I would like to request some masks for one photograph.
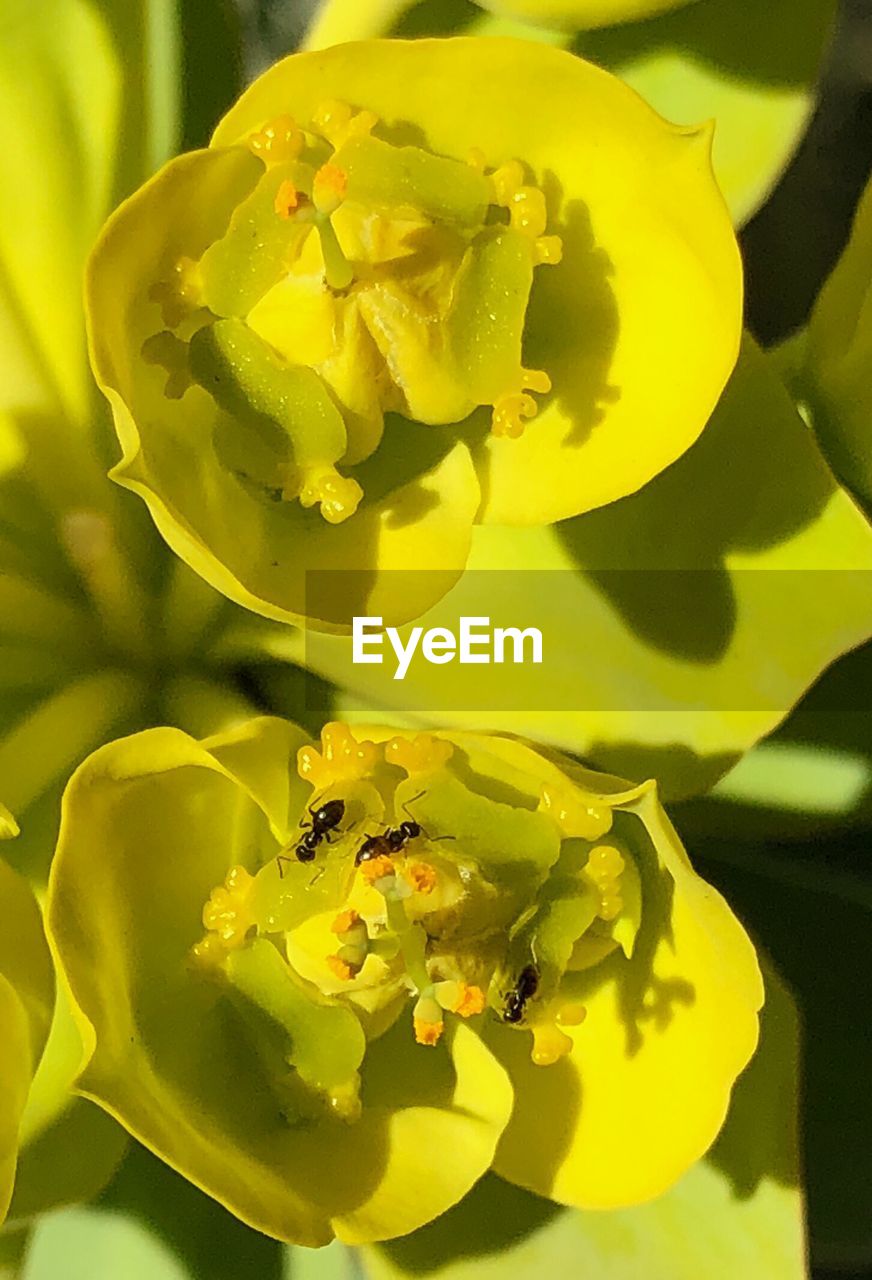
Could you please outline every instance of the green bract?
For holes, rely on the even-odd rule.
[[[54,980],[50,956],[43,932],[39,908],[27,883],[0,859],[0,1224],[6,1218],[15,1179],[21,1126],[30,1088],[48,1033],[54,996]],[[0,805],[0,822],[7,813]]]
[[[466,564],[473,523],[545,524],[598,507],[639,488],[687,449],[700,433],[735,360],[740,329],[741,281],[735,242],[709,167],[709,132],[670,128],[618,82],[568,53],[519,40],[459,40],[354,44],[287,59],[259,78],[218,127],[209,150],[176,159],[110,219],[92,259],[88,288],[94,368],[112,404],[125,456],[114,476],[145,498],[161,531],[176,551],[225,594],[266,615],[341,629],[354,613],[377,612],[394,621],[414,616],[450,587]],[[307,569],[361,569],[356,593],[306,599]],[[395,599],[383,572],[414,564],[434,570],[413,599]]]
[[[626,776],[656,775],[667,798],[702,792],[787,713],[830,662],[872,633],[872,531],[863,513],[834,477],[769,359],[747,338],[734,374],[701,439],[679,461],[639,492],[600,510],[545,529],[476,529],[467,573],[440,603],[416,620],[415,626],[457,628],[457,618],[487,616],[493,626],[537,626],[545,638],[543,663],[494,668],[495,707],[488,712],[488,725],[548,741]],[[289,645],[313,670],[347,690],[336,704],[344,713],[370,719],[379,707],[391,706],[457,726],[479,723],[475,667],[413,662],[401,684],[393,679],[393,664],[355,666],[345,637],[307,636],[305,644]]]
[[[78,770],[68,789],[50,892],[51,935],[74,999],[87,1052],[80,1087],[167,1161],[262,1232],[307,1244],[384,1239],[410,1232],[457,1202],[487,1169],[563,1203],[599,1208],[638,1203],[662,1192],[709,1147],[722,1124],[734,1080],[754,1051],[762,986],[753,948],[724,901],[694,873],[649,783],[637,787],[540,753],[515,739],[467,733],[407,734],[326,725],[319,748],[286,721],[262,719],[200,743],[175,730],[151,730],[101,749]]]
[[[819,297],[809,325],[799,389],[810,402],[816,432],[835,471],[848,486],[862,498],[868,510],[872,505],[872,381],[869,370],[872,365],[872,183],[868,185],[858,207],[850,241]]]
[[[495,12],[554,29],[578,30],[638,20],[684,6],[690,0],[475,0],[482,7]]]

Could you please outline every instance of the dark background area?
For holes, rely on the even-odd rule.
[[[767,205],[750,222],[741,236],[747,271],[747,325],[765,345],[779,341],[803,323],[820,287],[835,262],[847,238],[856,203],[872,169],[872,0],[842,0],[838,33],[825,72],[819,105],[799,150]]]

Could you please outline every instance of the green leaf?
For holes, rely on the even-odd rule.
[[[488,1175],[459,1205],[429,1226],[401,1240],[361,1250],[368,1280],[398,1280],[420,1274],[435,1280],[516,1280],[533,1275],[588,1276],[603,1280],[732,1280],[739,1275],[745,1280],[800,1280],[805,1274],[802,1198],[798,1183],[795,1127],[797,1028],[792,1002],[777,979],[769,976],[759,1052],[736,1087],[728,1121],[713,1149],[669,1192],[649,1204],[621,1211],[585,1212],[561,1209]]]
[[[799,390],[810,403],[815,429],[832,466],[843,481],[856,492],[870,509],[872,502],[872,383],[868,374],[872,357],[872,180],[860,200],[849,244],[822,290],[812,314],[803,351],[806,362],[799,375]]]
[[[687,126],[712,118],[716,124],[713,154],[715,171],[737,225],[744,223],[762,205],[795,151],[815,104],[817,81],[834,26],[835,0],[706,0],[650,20],[578,36],[574,49],[623,78],[668,119]]]
[[[690,838],[726,832],[741,840],[771,840],[808,842],[809,838],[872,825],[872,743],[869,731],[869,711],[872,706],[872,645],[867,643],[832,666],[779,728],[756,747],[727,774],[708,797],[685,804],[674,813],[681,831]]]
[[[872,999],[872,889],[865,880],[832,870],[843,854],[840,840],[810,844],[805,849],[738,847],[728,830],[724,838],[697,843],[697,860],[765,945],[795,996],[804,1024],[802,1142],[807,1182],[810,1233],[817,1265],[845,1271],[865,1271],[872,1263],[872,1100],[868,1086],[868,1011]]]
[[[490,574],[468,572],[442,602],[415,625],[457,627],[458,617],[489,615],[493,624],[539,627],[546,638],[543,664],[507,667],[502,710],[487,710],[487,724],[577,751],[608,771],[629,778],[657,777],[670,798],[705,790],[781,720],[830,661],[869,636],[872,625],[868,572],[872,565],[872,530],[849,496],[839,488],[771,366],[749,339],[730,384],[701,438],[679,461],[637,493],[596,511],[545,529],[477,527],[468,569],[501,571]],[[484,712],[456,709],[471,706],[468,667],[413,663],[403,683],[393,681],[393,666],[352,666],[349,643],[339,638],[308,635],[305,648],[306,664],[350,691],[339,711],[373,719],[373,704],[427,709],[428,718],[474,728]],[[561,571],[548,591],[529,571]]]
[[[173,0],[103,0],[99,7],[82,0],[45,0],[36,7],[25,0],[6,0],[0,20],[0,109],[7,138],[0,159],[0,334],[12,340],[4,345],[5,384],[0,407],[63,411],[72,422],[86,427],[92,394],[81,313],[81,272],[85,256],[110,205],[144,177],[173,149],[177,135],[175,21]]]

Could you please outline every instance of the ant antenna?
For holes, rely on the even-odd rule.
[[[415,817],[411,812],[409,806],[424,796],[427,792],[423,790],[402,805],[402,809],[411,820],[417,823],[426,839],[432,843],[448,840],[454,840],[456,837],[452,835],[445,835],[438,837],[431,836],[426,829]]]

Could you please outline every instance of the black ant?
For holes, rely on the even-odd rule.
[[[536,994],[539,984],[539,973],[534,964],[528,964],[519,974],[516,984],[506,995],[503,1014],[503,1021],[512,1024],[517,1024],[522,1020],[527,1002]]]
[[[312,820],[308,824],[303,818],[300,822],[300,828],[307,828],[294,849],[294,854],[297,860],[303,863],[310,862],[315,858],[317,849],[323,840],[330,844],[330,833],[335,830],[344,817],[345,811],[345,802],[341,799],[332,799],[316,808],[312,807],[308,810]],[[280,853],[276,859],[278,865],[280,878],[283,877],[282,863],[293,861],[286,853]]]
[[[435,838],[430,836],[421,825],[412,816],[408,806],[422,797],[426,793],[420,792],[404,805],[402,810],[410,816],[393,829],[389,827],[382,834],[374,835],[366,834],[366,839],[355,855],[355,867],[381,856],[389,856],[401,852],[408,842],[423,834],[431,841],[453,839],[450,835]]]

